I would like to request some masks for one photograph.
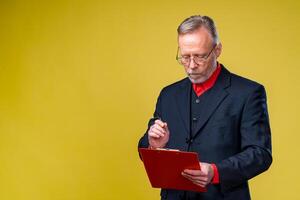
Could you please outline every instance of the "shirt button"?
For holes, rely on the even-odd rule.
[[[195,102],[198,104],[200,102],[199,98],[198,100],[197,98]]]
[[[192,120],[194,121],[197,121],[197,118],[195,117],[194,116]]]

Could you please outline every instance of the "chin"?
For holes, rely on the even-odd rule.
[[[194,79],[190,77],[189,78],[191,82],[196,84],[201,83],[205,81],[205,79],[200,79],[202,78],[198,79]]]

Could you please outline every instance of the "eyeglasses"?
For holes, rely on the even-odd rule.
[[[179,63],[180,64],[184,66],[189,66],[191,61],[191,57],[193,59],[194,63],[199,64],[201,64],[205,62],[209,57],[217,45],[216,43],[208,54],[203,56],[204,55],[200,55],[184,56],[180,56],[178,55],[179,51],[179,47],[178,46],[176,57],[176,59]]]

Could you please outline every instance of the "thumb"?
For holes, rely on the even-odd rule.
[[[165,121],[164,126],[164,128],[168,131],[169,131],[167,123]]]

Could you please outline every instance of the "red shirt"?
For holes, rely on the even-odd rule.
[[[198,97],[208,90],[209,89],[214,86],[215,83],[220,73],[221,69],[221,67],[219,63],[218,64],[218,65],[214,72],[213,73],[205,82],[201,83],[193,83],[192,85],[194,90]],[[214,172],[214,176],[212,180],[213,185],[214,184],[218,184],[219,182],[219,175],[218,170],[215,164],[211,164],[212,167]]]
[[[203,94],[203,93],[209,89],[214,85],[216,80],[218,77],[221,70],[221,67],[219,63],[218,62],[218,66],[217,67],[213,73],[205,82],[201,83],[193,83],[193,85],[192,85],[194,90],[198,97]]]

